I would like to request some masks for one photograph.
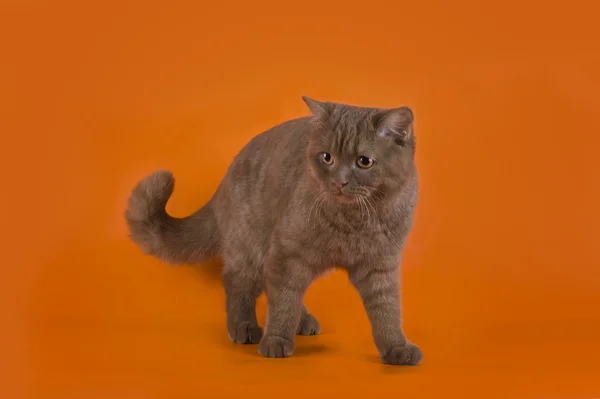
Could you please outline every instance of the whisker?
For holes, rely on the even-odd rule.
[[[317,227],[316,224],[317,218],[320,213],[322,209],[325,204],[326,199],[326,195],[323,191],[319,197],[319,200],[317,206],[316,205],[315,221],[315,228]]]
[[[311,222],[313,210],[315,209],[316,204],[322,195],[324,193],[320,192],[311,202],[310,207],[309,205],[308,219],[308,223],[310,223]]]
[[[367,202],[371,207],[373,210],[374,216],[376,219],[377,215],[377,211],[374,203],[372,198],[368,197],[365,198]]]
[[[360,208],[359,207],[361,219],[361,224],[365,223],[364,222],[364,215],[363,206],[364,201],[361,196],[358,196],[358,201]]]
[[[325,192],[321,192],[317,198],[315,202],[314,210],[315,212],[315,216],[313,222],[313,228],[316,228],[317,220],[317,219],[319,215],[326,198],[326,194]]]
[[[361,197],[360,197],[362,201],[365,205],[365,207],[367,211],[367,224],[371,219],[371,213],[369,208],[368,197],[361,195]]]

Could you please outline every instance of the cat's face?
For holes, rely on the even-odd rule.
[[[347,204],[357,204],[366,199],[383,200],[401,189],[407,180],[414,172],[414,157],[415,141],[412,129],[413,114],[411,110],[405,107],[394,109],[372,109],[332,103],[324,103],[304,98],[313,113],[314,127],[309,144],[307,156],[309,167],[321,190],[329,195],[332,200]]]

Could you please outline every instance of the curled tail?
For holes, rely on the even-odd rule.
[[[174,179],[171,173],[167,171],[158,171],[146,177],[135,186],[129,199],[125,217],[130,230],[130,237],[145,254],[151,255],[167,263],[176,264],[199,263],[217,254],[219,241],[218,226],[209,203],[190,216],[182,218],[176,218],[168,215],[165,208],[174,188]]]

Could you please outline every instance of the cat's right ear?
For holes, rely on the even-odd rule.
[[[304,101],[313,115],[318,118],[322,120],[326,119],[330,114],[330,104],[316,100],[306,96],[302,96],[303,101]]]
[[[414,116],[413,111],[408,107],[404,106],[398,108],[383,110],[375,116],[377,128],[381,137],[392,137],[395,143],[399,145],[403,145],[407,142],[410,141],[413,135],[413,124]]]

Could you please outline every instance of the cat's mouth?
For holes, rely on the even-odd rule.
[[[338,190],[333,191],[332,195],[336,201],[347,204],[355,202],[356,198],[356,196],[350,193],[348,193],[338,189]]]

